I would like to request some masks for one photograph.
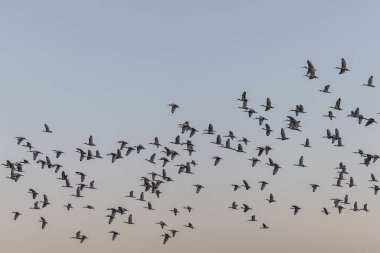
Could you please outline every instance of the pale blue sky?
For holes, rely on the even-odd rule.
[[[14,136],[25,136],[37,147],[52,157],[50,149],[61,148],[67,153],[61,161],[67,172],[84,171],[97,182],[99,190],[86,193],[86,200],[73,200],[52,172],[42,171],[33,164],[16,184],[5,178],[0,180],[0,199],[2,203],[0,224],[4,231],[0,239],[0,250],[13,253],[28,252],[120,252],[127,250],[135,252],[187,252],[374,252],[380,245],[375,237],[380,221],[377,215],[380,205],[368,186],[369,173],[376,173],[377,163],[368,169],[357,164],[362,161],[351,153],[359,147],[375,154],[379,149],[376,139],[380,132],[377,124],[367,129],[344,116],[359,105],[364,116],[375,116],[380,110],[378,88],[370,89],[360,86],[372,75],[377,86],[380,37],[378,32],[380,3],[374,1],[2,1],[0,7],[0,78],[1,96],[0,161],[30,158],[24,149],[15,145]],[[153,169],[161,172],[161,168],[149,166],[144,160],[157,150],[146,144],[158,136],[165,145],[179,133],[176,125],[187,120],[200,131],[212,122],[216,130],[224,135],[232,129],[238,137],[245,136],[252,140],[244,155],[218,149],[208,144],[212,138],[198,134],[193,138],[198,150],[193,156],[199,163],[194,176],[178,176],[171,163],[167,170],[177,181],[165,186],[162,200],[151,199],[157,211],[148,213],[140,204],[122,197],[132,189],[140,193],[138,178]],[[143,143],[147,148],[146,152],[111,165],[109,159],[79,163],[75,151],[92,134],[102,154],[116,150],[118,140],[125,139],[134,144]],[[361,204],[368,202],[371,212],[354,214],[346,209],[345,215],[324,216],[320,211],[324,205],[333,211],[329,197],[343,197],[346,193]],[[275,140],[290,110],[302,102],[308,114],[301,115],[303,133],[288,132],[291,139],[285,143]],[[265,137],[257,122],[236,109],[240,104],[235,101],[245,89],[248,94],[249,104],[268,118],[274,131],[272,138]],[[265,156],[257,168],[252,169],[246,159],[256,154],[255,147],[269,143],[275,149],[271,157],[285,168],[272,178]],[[104,209],[116,205],[125,205],[136,216],[136,225],[132,227],[122,223],[126,218],[118,218],[113,226],[107,226]],[[358,185],[355,189],[335,189],[332,185],[336,165],[344,160]],[[30,186],[51,198],[52,206],[39,212],[28,209],[33,203],[25,193]],[[252,205],[260,223],[246,224],[249,215],[233,212],[226,207],[234,200]],[[163,219],[172,227],[181,228],[178,237],[163,247],[160,228],[152,223]],[[340,150],[321,138],[326,129],[339,127],[346,146]],[[344,111],[337,113],[338,120],[331,122],[321,117],[340,96]],[[310,81],[302,75],[307,58],[314,63],[319,79]],[[188,204],[194,205],[195,213],[175,217],[166,210]],[[253,191],[232,192],[230,185],[246,178],[253,186]],[[334,68],[343,56],[352,72],[340,76]],[[82,245],[70,238],[79,229],[91,238]],[[275,110],[263,114],[259,105],[271,97]],[[49,223],[47,231],[41,231],[37,221],[41,215],[47,216]],[[267,191],[259,192],[256,182],[263,179],[271,182]],[[214,154],[225,157],[218,168],[213,167],[210,159]],[[294,203],[303,207],[299,215],[294,217],[288,208]],[[166,105],[173,101],[182,107],[173,116]],[[308,168],[303,169],[292,167],[303,154]],[[195,182],[207,186],[201,194],[195,195],[192,186]],[[307,136],[311,139],[313,150],[305,150],[300,145]],[[112,243],[107,232],[113,229],[120,232],[120,238]],[[41,134],[43,123],[48,123],[55,132],[51,135]],[[272,192],[279,202],[270,207],[264,200]],[[332,84],[332,94],[326,95],[317,92],[326,84]],[[198,229],[188,232],[180,227],[191,220]],[[15,223],[9,213],[19,209],[24,215]],[[311,193],[308,183],[319,183],[322,187],[316,194]],[[77,207],[68,214],[62,207],[68,200]],[[92,213],[79,207],[92,203],[97,209]],[[264,232],[258,229],[262,221],[272,228]],[[177,162],[185,162],[189,158],[184,154]],[[9,170],[3,169],[2,178]]]

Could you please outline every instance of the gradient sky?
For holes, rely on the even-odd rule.
[[[2,1],[0,11],[0,83],[1,91],[0,160],[18,161],[24,158],[31,160],[31,154],[15,143],[14,136],[25,136],[46,155],[53,156],[52,149],[63,149],[66,153],[60,161],[73,183],[80,181],[74,171],[82,171],[96,181],[97,191],[85,191],[85,198],[78,200],[70,196],[73,192],[62,187],[53,171],[42,170],[35,164],[25,168],[26,174],[17,183],[5,178],[10,170],[2,168],[0,183],[0,200],[1,252],[17,253],[72,252],[198,252],[375,252],[380,246],[377,236],[380,223],[378,198],[369,187],[369,174],[373,173],[380,178],[377,163],[367,168],[359,164],[362,160],[351,153],[359,147],[370,153],[379,152],[378,137],[380,133],[378,125],[365,127],[344,116],[359,106],[364,116],[375,117],[380,110],[378,87],[371,89],[361,86],[372,74],[377,85],[380,36],[378,32],[380,3],[375,1],[75,1]],[[215,147],[209,143],[214,137],[197,134],[193,137],[197,152],[191,156],[200,164],[194,169],[195,175],[178,175],[174,164],[189,161],[185,153],[165,168],[176,181],[162,185],[163,194],[160,200],[148,195],[156,211],[143,209],[144,204],[122,197],[132,190],[141,191],[139,178],[151,171],[161,172],[160,166],[152,166],[143,160],[158,150],[147,144],[157,135],[165,146],[180,132],[176,125],[187,120],[198,130],[204,130],[210,122],[222,136],[231,130],[239,137],[244,136],[251,140],[245,155]],[[148,150],[113,164],[107,159],[79,163],[75,148],[81,147],[91,133],[102,155],[116,150],[118,140],[124,139],[134,145],[142,143]],[[249,104],[268,118],[274,132],[269,139],[255,121],[236,108],[240,105],[236,100],[243,91],[247,91]],[[291,139],[285,142],[274,139],[285,124],[284,120],[296,104],[303,104],[308,113],[300,116],[303,133],[286,132]],[[256,155],[255,147],[270,144],[274,149],[270,156],[284,168],[274,177],[266,164],[268,156],[256,168],[251,168],[248,158]],[[370,213],[346,211],[338,216],[329,198],[342,197],[349,193],[351,202],[368,203]],[[351,189],[333,187],[336,166],[341,160],[345,163],[358,186]],[[136,224],[131,226],[121,223],[128,218],[118,216],[112,225],[107,224],[105,208],[120,205],[127,207],[133,215]],[[34,203],[26,193],[29,187],[48,195],[52,206],[39,211],[29,210]],[[181,231],[176,238],[162,246],[161,228],[153,223],[160,220]],[[327,128],[331,129],[340,128],[345,146],[338,149],[322,138]],[[332,122],[322,117],[340,96],[344,111],[335,113],[338,118]],[[309,80],[303,76],[306,59],[312,60],[320,79]],[[253,207],[253,212],[245,214],[227,208],[234,200],[239,204],[246,203]],[[167,210],[189,204],[196,209],[193,213],[174,216]],[[254,188],[250,191],[232,191],[230,184],[239,183],[245,178]],[[351,72],[341,76],[332,68],[339,65],[342,57],[346,59]],[[69,238],[79,229],[90,239],[82,244]],[[260,107],[268,96],[276,109],[264,114]],[[46,230],[40,230],[39,216],[45,216],[49,223]],[[121,236],[112,243],[107,233],[111,230],[119,231]],[[218,154],[225,159],[215,168],[210,158]],[[166,104],[173,102],[181,107],[173,116]],[[307,168],[292,167],[302,154]],[[191,184],[202,183],[206,188],[196,195]],[[308,136],[314,148],[306,150],[300,145]],[[50,135],[41,133],[44,123],[48,123],[54,132]],[[296,217],[289,209],[294,203],[303,208]],[[332,94],[322,94],[317,90],[330,83]],[[259,180],[265,180],[270,183],[265,191],[259,192]],[[180,227],[190,220],[196,228],[193,232]],[[309,183],[317,183],[322,186],[315,194],[310,191]],[[17,222],[13,221],[11,212],[17,210],[23,214]],[[278,201],[269,205],[265,200],[271,192]],[[76,207],[68,213],[62,206],[69,201]],[[256,214],[259,223],[247,223],[251,214]],[[86,204],[93,204],[97,210],[91,211],[80,208]],[[333,213],[327,217],[319,211],[325,206]],[[271,228],[265,231],[258,229],[263,221]]]

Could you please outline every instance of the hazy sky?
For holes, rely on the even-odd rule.
[[[380,37],[378,32],[380,3],[375,1],[2,1],[0,8],[0,81],[1,93],[0,158],[2,162],[32,159],[26,148],[16,145],[15,136],[25,136],[39,150],[53,158],[52,149],[62,149],[66,153],[60,160],[73,185],[79,182],[79,177],[73,173],[80,170],[88,175],[88,180],[95,180],[98,191],[84,190],[85,198],[79,199],[70,196],[75,191],[64,188],[52,170],[42,170],[35,164],[25,167],[25,175],[16,183],[8,179],[9,169],[2,168],[0,183],[0,224],[1,228],[0,251],[12,253],[77,252],[216,252],[375,252],[380,246],[378,238],[380,202],[371,189],[370,172],[380,178],[377,164],[367,167],[358,164],[363,160],[351,153],[359,147],[372,154],[379,152],[378,137],[380,133],[378,124],[366,127],[345,116],[358,106],[364,116],[375,117],[380,110],[378,87],[373,89],[361,86],[372,75],[377,86]],[[142,207],[147,204],[123,197],[133,189],[137,195],[142,191],[140,177],[151,171],[161,172],[160,162],[155,167],[143,160],[155,152],[161,157],[160,150],[148,144],[156,135],[164,145],[179,151],[182,155],[167,165],[166,170],[175,181],[161,186],[162,196],[145,195],[156,210],[151,212]],[[177,125],[187,120],[200,131],[212,123],[217,132],[225,136],[230,129],[240,138],[244,136],[251,140],[244,155],[209,144],[215,138],[198,133],[192,138],[197,150],[190,158],[180,147],[169,144],[181,132]],[[125,139],[132,145],[143,144],[147,150],[111,164],[110,158],[80,162],[74,148],[86,148],[83,144],[91,133],[103,156],[118,149],[117,140]],[[300,116],[302,133],[287,130],[290,140],[283,142],[276,139],[287,115],[292,115],[296,104],[303,104],[307,113]],[[266,117],[274,131],[270,137],[266,137],[258,122],[237,108],[240,104],[235,100],[246,90],[250,106]],[[341,160],[345,163],[357,187],[332,188],[337,165]],[[330,198],[342,198],[349,193],[351,203],[368,204],[369,213],[349,211],[350,205],[339,216]],[[112,225],[107,225],[105,208],[123,205],[133,214],[135,225],[123,224],[129,214],[118,216]],[[35,203],[27,192],[30,187],[48,196],[52,205],[39,211],[29,209]],[[271,145],[274,150],[253,169],[247,159],[257,155],[256,146]],[[328,129],[340,128],[345,147],[338,148],[322,137]],[[160,235],[166,232],[154,223],[161,220],[181,231],[164,246]],[[192,160],[199,162],[194,175],[178,175],[176,164]],[[340,96],[344,110],[336,113],[337,119],[333,121],[322,117]],[[307,80],[303,68],[309,58],[317,69],[318,80]],[[247,214],[227,208],[234,200],[240,205],[246,203],[254,208]],[[339,76],[335,68],[343,56],[352,72]],[[283,167],[274,178],[266,163],[269,156]],[[245,178],[254,189],[233,192],[230,184],[240,184]],[[90,238],[83,244],[69,238],[79,230]],[[268,96],[276,109],[264,113],[261,106]],[[40,230],[39,216],[44,216],[49,222],[45,230]],[[107,231],[120,231],[120,237],[112,243]],[[167,103],[176,102],[181,108],[172,115]],[[327,84],[331,84],[331,94],[323,94],[317,91]],[[307,168],[293,167],[302,154]],[[197,196],[192,185],[197,183],[206,186]],[[296,217],[289,208],[294,203],[302,208]],[[217,167],[212,166],[214,154],[224,158]],[[41,133],[44,123],[48,123],[54,134]],[[269,205],[265,200],[272,192],[278,202]],[[310,138],[312,149],[306,149],[301,146],[306,137]],[[258,182],[267,180],[270,184],[261,193]],[[70,201],[75,208],[68,213],[62,206]],[[197,228],[192,231],[181,227],[189,221]],[[315,193],[311,193],[310,182],[322,186]],[[175,206],[182,212],[176,218],[169,210]],[[23,213],[19,220],[13,221],[11,211]],[[196,211],[187,213],[181,208],[190,204]],[[259,221],[255,223],[246,222],[253,213]],[[93,211],[81,208],[88,203],[97,208]],[[332,214],[327,216],[319,211],[327,207]],[[269,226],[268,230],[259,229],[263,221]]]

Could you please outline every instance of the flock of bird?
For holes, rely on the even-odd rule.
[[[84,143],[88,148],[78,147],[75,151],[78,155],[79,161],[102,159],[109,159],[109,163],[115,163],[120,159],[126,158],[133,153],[140,154],[146,162],[161,167],[161,171],[157,170],[144,175],[140,178],[142,182],[140,194],[135,195],[136,190],[131,190],[125,197],[146,203],[145,209],[155,211],[153,198],[158,200],[164,191],[162,186],[167,183],[175,181],[175,175],[169,176],[166,167],[176,161],[178,156],[186,157],[187,161],[173,165],[173,168],[178,167],[177,174],[194,174],[193,168],[199,164],[190,157],[196,150],[196,146],[191,139],[195,134],[201,134],[216,148],[221,148],[244,154],[249,147],[251,141],[244,136],[237,138],[232,130],[224,135],[216,131],[211,123],[202,131],[197,129],[187,121],[178,125],[179,131],[175,138],[168,143],[163,143],[156,136],[151,143],[132,145],[125,140],[119,140],[117,146],[114,151],[104,154],[98,149],[93,136],[89,136],[88,141]],[[22,182],[22,176],[26,175],[26,167],[33,163],[39,164],[42,169],[49,168],[61,176],[57,179],[62,182],[62,187],[67,188],[71,191],[70,198],[85,198],[85,191],[98,189],[94,180],[89,179],[89,175],[77,170],[74,175],[67,174],[64,169],[64,165],[59,163],[60,158],[68,154],[62,150],[52,150],[55,156],[49,156],[34,146],[27,137],[17,136],[17,145],[24,147],[25,155],[31,154],[21,161],[7,161],[2,165],[10,170],[7,178],[15,182]],[[249,119],[258,114],[255,118],[266,137],[272,137],[274,131],[264,113],[275,109],[270,98],[266,99],[265,103],[260,106],[264,109],[259,116],[259,110],[248,106],[247,92],[243,92],[237,100],[243,104],[237,108],[248,114]],[[300,116],[306,112],[303,105],[300,104],[290,111],[296,115],[286,115],[286,123],[275,138],[282,142],[290,139],[285,131],[302,132]],[[255,167],[263,161],[268,161],[264,164],[270,168],[274,177],[282,168],[270,155],[273,148],[268,145],[256,147],[255,156],[249,158],[251,166]],[[341,198],[332,198],[333,206],[340,215],[345,208],[354,211],[369,211],[367,203],[353,202],[352,209],[348,194]],[[134,225],[133,215],[125,206],[107,207],[105,218],[107,223],[111,225],[115,219],[128,213],[127,218],[123,223],[130,225]],[[348,177],[349,173],[345,164],[341,161],[337,168],[337,175],[334,179],[333,187],[356,187],[355,181],[352,176]],[[46,208],[51,205],[48,196],[30,188],[28,192],[32,201],[31,209],[38,210]],[[176,237],[181,228],[169,227],[166,221],[156,221],[163,231],[163,244]],[[333,146],[344,147],[343,138],[338,128],[332,130],[327,129],[324,136]],[[249,223],[258,221],[252,207],[245,203],[239,204],[233,200],[231,205],[226,207],[249,214]],[[347,115],[367,127],[377,123],[374,117],[361,115],[359,107]],[[370,154],[360,149],[353,152],[362,159],[362,165],[369,166],[377,161],[380,156],[376,154]],[[330,106],[328,112],[321,116],[333,120],[337,117],[333,112],[342,110],[340,97],[335,104]],[[232,191],[237,191],[242,188],[247,191],[254,188],[245,178],[241,183],[231,183]],[[190,203],[183,207],[171,207],[170,211],[175,216],[182,212],[191,212],[196,211]],[[317,79],[315,68],[309,59],[303,68],[307,69],[305,76],[310,79]],[[82,243],[89,239],[83,231],[73,231],[73,238]],[[369,174],[369,181],[373,184],[368,186],[377,194],[380,188],[376,183],[378,182],[374,174]],[[341,65],[335,68],[339,70],[339,76],[349,71],[345,59],[341,59]],[[216,155],[211,157],[210,166],[217,166],[223,161],[222,157]],[[192,186],[195,194],[200,194],[206,187],[195,182]],[[300,205],[293,204],[289,208],[295,216],[303,211]],[[304,156],[300,156],[297,162],[292,166],[307,167]],[[265,191],[270,182],[263,180],[258,181],[260,191]],[[49,220],[45,217],[40,217],[41,229],[46,229],[49,225]],[[167,105],[173,115],[180,108],[177,104],[173,103]],[[312,143],[309,138],[305,138],[305,142],[301,144],[304,148],[312,149]],[[112,229],[109,233],[112,240],[116,240],[121,233]],[[22,211],[12,211],[13,219],[18,221],[22,215]],[[277,201],[273,193],[269,193],[266,201],[271,204]],[[46,123],[42,131],[45,134],[54,134],[51,128]],[[316,182],[310,184],[311,192],[317,192],[320,186]],[[333,210],[326,207],[321,207],[320,212],[328,216]],[[368,82],[362,86],[373,88],[373,76],[369,76]],[[191,221],[181,227],[191,230],[196,228]],[[330,85],[326,85],[320,92],[325,93],[331,93]],[[69,211],[75,206],[69,202],[62,207]],[[269,229],[265,221],[261,221],[260,229]],[[96,208],[91,205],[85,205],[81,208],[92,210]],[[147,154],[148,146],[152,147],[156,151]]]

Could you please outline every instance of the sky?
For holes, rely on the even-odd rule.
[[[379,125],[364,127],[345,115],[359,106],[363,115],[377,119],[380,106],[377,87],[373,89],[361,86],[372,75],[377,86],[380,34],[375,31],[380,22],[378,1],[207,1],[2,1],[0,11],[0,82],[1,92],[0,159],[2,163],[32,158],[27,149],[16,144],[15,136],[23,136],[46,155],[53,157],[52,149],[60,149],[66,152],[59,160],[73,184],[80,181],[75,171],[85,172],[98,189],[84,192],[85,198],[77,199],[70,196],[75,191],[62,188],[57,174],[34,163],[25,167],[24,176],[16,183],[8,179],[9,169],[1,166],[0,185],[0,224],[1,228],[0,250],[8,253],[73,252],[174,252],[375,252],[380,243],[376,237],[380,221],[377,214],[380,209],[379,199],[368,186],[371,172],[380,178],[377,163],[367,167],[359,164],[363,160],[352,152],[360,148],[371,154],[378,152]],[[156,210],[151,212],[142,207],[146,204],[123,197],[133,189],[137,195],[142,191],[140,177],[152,171],[160,173],[162,169],[158,162],[155,167],[144,160],[154,153],[161,157],[160,150],[149,144],[157,136],[163,145],[180,151],[181,155],[164,168],[175,181],[161,186],[162,196],[146,195]],[[211,145],[215,137],[199,134],[210,122],[221,136],[232,130],[238,138],[246,137],[251,141],[242,154]],[[200,132],[191,138],[197,150],[190,158],[182,148],[169,143],[181,132],[177,125],[187,120]],[[297,104],[303,104],[307,113],[300,116],[302,133],[285,130],[290,139],[285,142],[277,140],[286,117]],[[237,100],[243,91],[247,91],[248,105],[266,117],[274,132],[267,138],[258,122],[236,107],[242,106]],[[119,140],[126,140],[132,145],[143,144],[147,149],[112,164],[106,154],[117,149]],[[342,197],[349,193],[351,203],[368,204],[369,212],[353,212],[347,209],[339,216],[329,198]],[[83,146],[91,134],[104,159],[80,162],[75,149]],[[337,166],[342,160],[358,186],[338,188],[333,186]],[[105,208],[123,205],[133,214],[135,226],[124,224],[129,213],[117,217],[112,225],[108,225]],[[34,202],[26,192],[31,188],[48,195],[51,206],[38,211],[30,209]],[[247,159],[257,155],[256,146],[271,145],[274,150],[253,169]],[[162,220],[181,231],[164,246],[160,234],[166,233],[155,222]],[[328,129],[339,128],[345,146],[338,148],[322,137]],[[175,165],[192,159],[199,164],[194,170],[195,175],[178,175]],[[335,112],[337,118],[332,121],[323,117],[339,97],[344,111]],[[306,60],[311,60],[316,68],[319,79],[311,80],[304,77]],[[274,177],[266,163],[269,156],[284,168]],[[249,213],[228,209],[233,201],[254,207]],[[252,189],[233,192],[231,184],[240,184],[244,178],[252,185]],[[346,59],[350,72],[340,75],[334,67],[339,66],[342,56]],[[90,238],[84,244],[70,238],[79,230]],[[262,106],[267,97],[271,98],[274,109],[264,113]],[[47,229],[41,230],[38,220],[43,215],[48,221]],[[302,154],[307,168],[293,167]],[[217,155],[224,158],[219,165],[214,167],[211,157]],[[265,180],[270,183],[264,191],[259,191],[259,180]],[[323,94],[318,90],[331,83],[331,94]],[[278,202],[269,205],[265,200],[272,192]],[[292,215],[291,205],[298,205],[302,208],[297,216]],[[206,188],[196,195],[193,184],[203,184]],[[169,102],[181,106],[174,114],[170,113]],[[42,133],[44,122],[52,128],[53,134]],[[312,149],[304,149],[301,144],[310,137]],[[62,206],[70,201],[75,208],[68,213]],[[317,183],[321,186],[315,193],[311,193],[310,183]],[[13,221],[12,211],[19,211],[23,214],[17,221]],[[121,235],[113,242],[109,233],[113,229]],[[180,214],[176,217],[168,211],[174,207],[180,208]],[[196,228],[192,231],[181,227],[191,221]],[[188,214],[181,208],[190,204],[195,210]],[[254,223],[246,222],[254,213],[259,221]],[[87,203],[96,207],[94,211],[82,209]],[[327,216],[320,212],[324,206],[332,213]],[[263,222],[271,228],[266,230],[259,229]],[[186,140],[189,135],[183,134],[180,139]]]

